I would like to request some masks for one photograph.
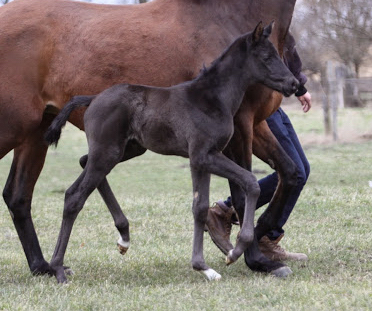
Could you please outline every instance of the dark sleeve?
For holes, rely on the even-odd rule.
[[[300,58],[296,49],[296,43],[292,35],[289,32],[286,37],[284,48],[283,59],[285,64],[300,83],[300,86],[298,90],[295,94],[296,96],[300,96],[304,95],[307,91],[304,85],[307,81],[307,77],[301,72],[302,68],[302,63]]]

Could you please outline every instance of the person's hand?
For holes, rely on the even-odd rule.
[[[309,111],[311,107],[311,96],[309,92],[306,92],[304,95],[297,97],[300,102],[302,106],[302,108],[305,113]]]

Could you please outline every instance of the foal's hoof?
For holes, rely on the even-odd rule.
[[[61,266],[63,267],[56,267],[52,268],[54,269],[55,276],[59,284],[66,284],[68,283],[65,272],[65,267]]]
[[[289,275],[293,273],[291,269],[287,266],[283,266],[285,267],[281,267],[275,270],[271,271],[271,274],[277,277],[281,278],[285,278]]]
[[[204,270],[197,270],[209,281],[217,281],[221,279],[221,275],[214,270],[209,268],[210,269]]]
[[[120,254],[125,255],[128,249],[129,249],[130,243],[131,242],[126,242],[120,237],[117,243],[117,244]]]
[[[125,247],[122,246],[118,243],[117,245],[120,253],[121,255],[125,255],[128,249],[129,248]]]
[[[74,271],[69,267],[64,267],[64,271],[65,275],[70,276],[74,275]]]
[[[229,265],[233,263],[238,259],[234,257],[233,254],[233,250],[230,250],[227,255],[226,258],[226,265]]]

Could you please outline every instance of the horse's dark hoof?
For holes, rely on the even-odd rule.
[[[284,266],[277,269],[270,272],[270,273],[276,277],[281,278],[285,278],[289,275],[293,273],[291,269],[287,266]]]
[[[57,283],[60,284],[67,284],[68,282],[68,281],[64,273],[62,274],[58,274],[56,275]]]
[[[53,273],[49,265],[46,261],[41,261],[43,262],[39,262],[38,265],[31,268],[31,273],[36,276],[44,275],[48,275],[52,276],[53,274]]]
[[[71,276],[75,274],[74,273],[73,270],[69,267],[64,267],[64,271],[65,275]]]
[[[62,266],[59,266],[55,267],[51,266],[53,270],[53,273],[56,278],[58,283],[61,284],[67,284],[68,280],[67,282],[66,274],[70,275],[68,274],[73,271],[70,268]]]

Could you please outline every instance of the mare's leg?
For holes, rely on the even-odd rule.
[[[273,197],[264,213],[259,217],[255,231],[258,239],[259,239],[277,226],[278,221],[281,217],[286,203],[297,183],[297,167],[281,146],[270,130],[266,122],[262,122],[256,127],[254,145],[253,143],[254,152],[260,159],[271,165],[273,169],[275,169],[279,177],[278,180],[278,185]]]
[[[90,194],[104,181],[106,176],[117,163],[119,163],[123,156],[124,147],[114,145],[100,144],[96,143],[89,144],[89,155],[86,166],[80,176],[66,192],[62,223],[58,239],[52,259],[50,264],[53,269],[59,283],[63,283],[67,281],[64,271],[63,264],[64,256],[72,229],[74,223],[85,202]],[[106,194],[108,189],[103,189]],[[112,206],[112,200],[108,203]],[[113,208],[117,211],[117,207]]]
[[[33,274],[52,274],[49,265],[44,259],[33,223],[31,213],[31,204],[34,187],[37,180],[43,167],[47,150],[47,146],[44,142],[43,137],[43,133],[53,119],[53,116],[45,114],[37,130],[32,131],[19,146],[14,149],[14,154],[13,161],[9,175],[3,191],[3,196],[9,210],[26,256],[29,267]],[[1,141],[1,148],[3,146]]]

